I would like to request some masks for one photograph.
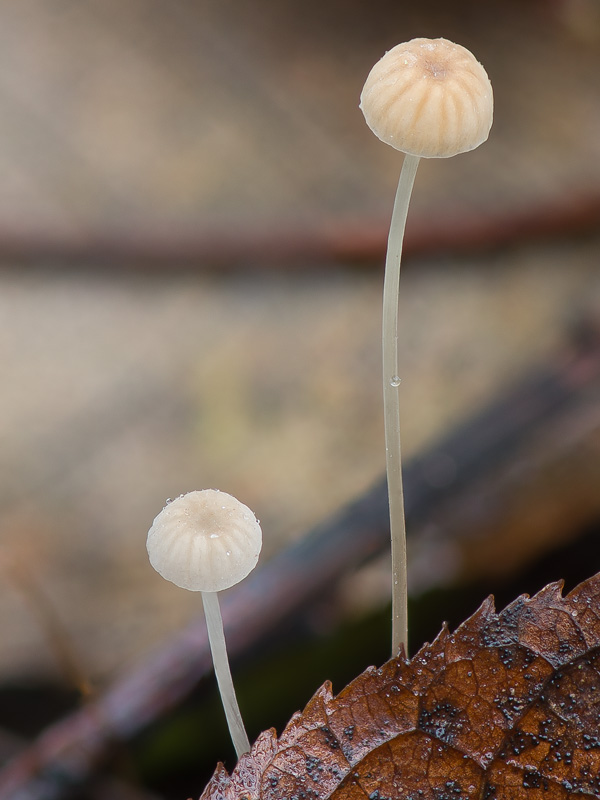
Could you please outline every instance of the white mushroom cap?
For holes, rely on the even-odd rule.
[[[434,39],[417,38],[391,48],[375,65],[369,74],[362,92],[360,106],[368,125],[378,138],[402,152],[421,157],[448,157],[476,148],[488,138],[493,118],[493,92],[487,73],[468,49],[442,38]]]
[[[164,578],[183,588],[194,591],[215,592],[231,587],[247,576],[256,565],[262,545],[262,533],[261,528],[252,511],[232,496],[224,492],[209,489],[185,494],[168,503],[155,519],[148,533],[147,548],[151,564]]]

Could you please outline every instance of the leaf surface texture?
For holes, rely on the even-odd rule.
[[[303,710],[292,718],[278,739],[273,730],[261,734],[250,753],[242,757],[230,776],[220,764],[200,800],[456,800],[516,800],[521,798],[559,800],[584,795],[600,798],[600,573],[562,597],[562,583],[550,584],[532,598],[523,595],[498,614],[491,597],[452,634],[445,627],[433,643],[426,645],[408,662],[396,657],[378,669],[369,668],[334,697],[327,682]]]

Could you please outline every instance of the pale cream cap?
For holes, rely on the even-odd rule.
[[[448,157],[476,148],[488,138],[493,118],[493,92],[487,73],[468,49],[442,38],[434,39],[417,38],[391,48],[375,65],[369,74],[362,92],[360,106],[368,125],[378,138],[402,152],[421,157]]]
[[[147,537],[147,548],[151,564],[164,578],[183,588],[194,591],[216,592],[231,587],[247,576],[256,565],[262,545],[262,530],[252,511],[232,496],[224,492],[209,489],[188,493],[170,501],[154,520]]]

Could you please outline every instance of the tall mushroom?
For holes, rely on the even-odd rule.
[[[383,381],[386,457],[392,549],[392,652],[396,653],[402,644],[407,655],[408,649],[406,562],[406,540],[401,465],[398,350],[398,296],[401,253],[409,202],[420,158],[444,158],[474,149],[487,139],[493,118],[493,96],[491,84],[483,67],[467,49],[442,38],[434,39],[417,38],[391,48],[374,66],[368,76],[361,95],[360,107],[368,125],[378,138],[405,154],[394,205],[388,241],[384,283],[382,336],[383,350]]]
[[[168,503],[154,520],[147,537],[147,548],[151,564],[162,577],[185,589],[201,592],[215,672],[231,736],[238,758],[251,749],[235,694],[227,656],[224,633],[217,592],[235,585],[250,573],[257,563],[262,543],[262,531],[253,513],[249,508],[227,493],[209,489],[185,494]]]

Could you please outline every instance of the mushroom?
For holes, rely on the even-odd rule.
[[[208,489],[182,495],[167,504],[154,520],[147,537],[147,549],[151,564],[158,573],[181,588],[201,592],[214,667],[231,737],[238,757],[251,749],[243,723],[236,697],[227,656],[224,633],[217,592],[235,585],[249,574],[256,565],[262,545],[262,531],[256,517],[249,508],[227,493]]]
[[[398,357],[398,288],[403,237],[411,192],[420,158],[444,158],[474,149],[487,139],[493,118],[493,96],[491,84],[483,67],[467,49],[442,38],[435,39],[417,38],[390,49],[374,66],[368,76],[360,97],[360,107],[368,125],[378,138],[405,154],[394,205],[388,241],[384,281],[382,338],[383,348],[383,385],[387,474],[392,548],[392,651],[394,655],[402,645],[406,656],[408,652],[406,561],[406,539],[401,464]]]

